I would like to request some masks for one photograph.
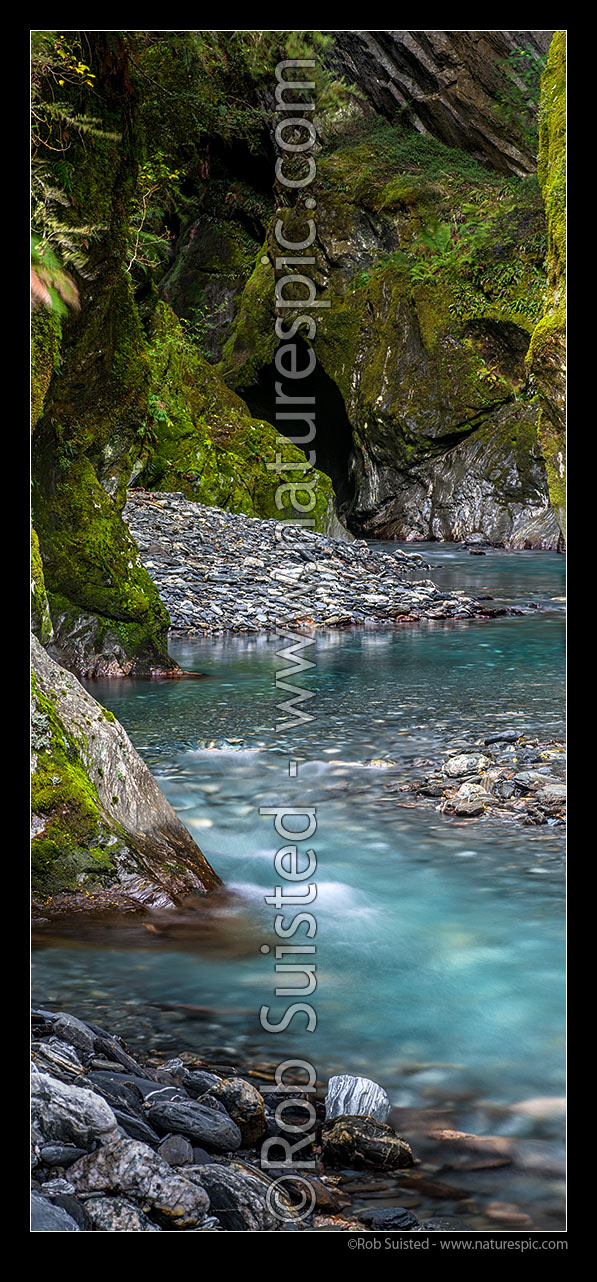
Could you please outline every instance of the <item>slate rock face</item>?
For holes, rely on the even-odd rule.
[[[330,1078],[325,1102],[326,1108],[326,1121],[344,1115],[361,1115],[370,1117],[382,1123],[387,1121],[391,1106],[389,1098],[385,1090],[369,1079],[347,1075],[338,1075]]]
[[[152,1211],[169,1229],[186,1229],[194,1227],[208,1208],[209,1202],[208,1196],[199,1184],[183,1178],[147,1146],[132,1139],[119,1139],[88,1155],[69,1168],[69,1178],[78,1194],[91,1193],[115,1193],[134,1201],[143,1212]]]
[[[349,82],[358,86],[376,110],[392,120],[400,108],[416,130],[430,134],[451,146],[469,151],[483,163],[505,173],[522,175],[534,173],[536,160],[516,113],[500,111],[499,100],[506,87],[505,66],[516,52],[525,48],[531,63],[547,53],[553,31],[394,31],[337,31],[333,56]]]
[[[358,1169],[362,1168],[395,1169],[411,1166],[413,1162],[413,1155],[409,1145],[393,1131],[391,1127],[367,1117],[357,1117],[345,1115],[334,1119],[325,1125],[322,1134],[323,1155],[325,1161],[331,1165]]]

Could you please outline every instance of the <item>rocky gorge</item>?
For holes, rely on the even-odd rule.
[[[503,877],[505,951],[483,938],[489,927],[435,921],[429,951],[448,939],[445,1002],[473,958],[486,989],[462,989],[465,1017],[485,1009],[488,1057],[521,1010],[482,971],[494,948],[498,976],[520,947],[538,958],[535,922],[549,919],[565,819],[565,751],[558,711],[544,705],[550,679],[558,687],[559,585],[565,534],[565,32],[33,32],[31,665],[32,883],[34,943],[42,962],[33,1019],[32,1231],[470,1232],[562,1228],[558,1072],[549,1059],[544,1096],[505,1058],[515,1084],[485,1090],[469,1027],[442,1053],[420,1036],[419,1011],[442,1024],[424,962],[408,1034],[392,1008],[392,1036],[410,1050],[381,1059],[371,995],[362,1055],[343,1005],[343,953],[321,968],[333,991],[324,1026],[338,1029],[338,1057],[327,1042],[312,1096],[297,1080],[284,1087],[245,1024],[260,939],[263,843],[250,825],[286,749],[301,762],[301,798],[337,806],[338,841],[326,852],[324,886],[348,932],[372,918],[371,946],[387,964],[385,904],[424,924],[425,880],[468,858],[480,922]],[[307,326],[299,289],[291,288],[284,315],[305,368],[299,398],[315,440],[303,445],[280,412],[279,226],[292,248],[304,242],[306,211],[314,233],[305,252],[321,310]],[[314,67],[310,114],[317,174],[311,202],[280,180],[274,67],[286,57]],[[276,638],[312,646],[322,727],[275,741],[267,730]],[[271,1192],[286,1167],[262,1165],[264,1143],[280,1156],[289,1135],[311,1100],[312,1210],[302,1218],[300,1179]],[[238,987],[235,1034],[215,1049],[220,956],[239,968],[225,979]],[[308,521],[293,521],[279,494],[297,491],[297,472],[309,496]],[[526,926],[508,915],[527,896],[526,874],[544,875]],[[402,936],[416,959],[420,945],[398,915],[393,965],[404,966]],[[552,963],[546,961],[547,1029],[556,1023]],[[207,990],[190,998],[177,985],[190,957],[189,974]],[[155,1036],[146,1029],[162,1006],[182,1020],[178,1031],[157,1020]],[[454,889],[466,918],[470,896],[448,870],[446,905]],[[434,558],[434,547],[453,550],[460,577]],[[335,864],[353,860],[361,903],[353,910],[351,873]],[[130,958],[131,997],[119,1006],[118,992]],[[458,829],[469,832],[471,849],[459,850]],[[470,1057],[469,1079],[453,1085]]]

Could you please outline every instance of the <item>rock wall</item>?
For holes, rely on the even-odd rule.
[[[532,334],[527,364],[539,391],[540,408],[539,437],[547,471],[550,498],[563,536],[566,532],[565,454],[566,336],[566,36],[564,31],[557,31],[553,39],[542,83],[540,118],[540,144],[538,170],[546,210],[548,233],[548,285],[544,315]]]
[[[524,175],[536,172],[536,149],[534,143],[536,104],[530,90],[548,51],[552,31],[338,31],[331,60],[348,82],[354,82],[378,112],[392,120],[398,111],[415,130],[428,133],[447,144],[470,152],[481,162],[506,174]]]
[[[141,327],[125,265],[129,207],[137,176],[136,106],[129,79],[128,57],[119,33],[89,33],[95,78],[94,113],[103,134],[73,139],[68,155],[71,220],[74,226],[91,228],[87,271],[78,280],[82,310],[63,321],[59,338],[56,319],[40,307],[34,315],[32,330],[33,435],[32,439],[33,521],[38,538],[54,629],[54,651],[64,664],[85,675],[151,674],[177,668],[167,655],[168,617],[121,518],[129,476],[140,451],[140,431],[147,416],[150,369]]]
[[[365,118],[359,129],[324,146],[318,162],[316,266],[312,270],[322,296],[332,304],[321,316],[313,345],[318,359],[319,385],[309,388],[320,407],[315,445],[318,463],[333,476],[340,516],[355,534],[404,539],[463,539],[475,534],[502,545],[555,547],[560,536],[549,499],[545,464],[537,439],[538,403],[526,376],[525,358],[532,330],[542,310],[544,291],[545,226],[540,191],[535,178],[506,178],[482,167],[465,153],[399,126]],[[267,414],[275,351],[273,302],[275,243],[272,220],[268,236],[269,262],[260,260],[247,284],[219,366],[225,378],[254,407]],[[286,234],[299,240],[302,215],[284,208]],[[329,460],[345,450],[345,479],[335,476]],[[329,387],[334,389],[339,408],[331,416]]]

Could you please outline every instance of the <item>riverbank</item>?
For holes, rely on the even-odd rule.
[[[547,1180],[557,1181],[561,1174],[546,1148],[504,1137],[466,1134],[450,1128],[450,1111],[393,1109],[383,1087],[344,1075],[305,1089],[304,1070],[286,1070],[282,1082],[274,1064],[215,1062],[182,1048],[174,1058],[157,1052],[144,1061],[133,1057],[122,1037],[67,1013],[42,1009],[33,1011],[33,1134],[32,1165],[33,1231],[133,1232],[138,1231],[333,1231],[468,1232],[490,1227],[508,1229],[559,1228],[557,1212],[538,1223],[504,1194],[530,1166]],[[297,1128],[309,1139],[301,1155],[314,1163],[309,1170],[290,1173],[282,1165],[284,1139],[296,1144]],[[306,1217],[297,1210],[308,1188]],[[269,1138],[268,1169],[261,1162]]]
[[[475,599],[462,590],[443,590],[422,574],[429,568],[418,553],[372,551],[364,540],[343,540],[291,525],[237,515],[190,501],[181,494],[157,494],[130,490],[123,516],[139,548],[141,561],[153,580],[170,614],[173,634],[204,636],[264,632],[292,626],[308,630],[370,624],[399,624],[425,620],[487,618],[519,613],[518,609],[492,606]]]

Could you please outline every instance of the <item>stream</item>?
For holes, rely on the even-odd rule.
[[[155,935],[134,924],[52,929],[37,937],[33,960],[34,1002],[64,1009],[124,1034],[132,1050],[196,1051],[207,1058],[277,1062],[288,1052],[308,1056],[322,1079],[335,1071],[363,1074],[383,1084],[397,1109],[450,1109],[450,1124],[466,1131],[545,1142],[559,1154],[563,1140],[564,1048],[564,841],[561,828],[527,827],[510,817],[459,820],[440,815],[435,803],[414,805],[407,794],[388,793],[388,781],[403,782],[413,760],[434,760],[456,738],[478,739],[507,728],[548,739],[564,735],[564,558],[555,553],[487,551],[480,557],[455,544],[416,544],[438,585],[493,598],[493,603],[536,607],[519,617],[323,632],[306,653],[315,665],[302,679],[315,696],[306,706],[315,718],[302,728],[276,733],[278,641],[264,636],[171,640],[170,652],[184,668],[208,674],[205,681],[92,683],[89,691],[121,721],[171,803],[242,908],[222,918],[222,938],[194,938],[192,924]],[[309,1000],[317,1012],[317,1029],[309,1034],[300,1015],[281,1036],[262,1031],[257,1012],[266,1003],[277,1021],[293,998],[274,996],[274,909],[263,902],[279,880],[272,863],[280,841],[258,807],[292,804],[317,806],[316,856],[317,988]],[[394,765],[372,770],[364,762],[386,756]],[[299,761],[297,778],[288,779],[289,757]],[[533,1176],[528,1174],[527,1200],[533,1201]],[[391,552],[397,545],[377,543],[370,546]]]

